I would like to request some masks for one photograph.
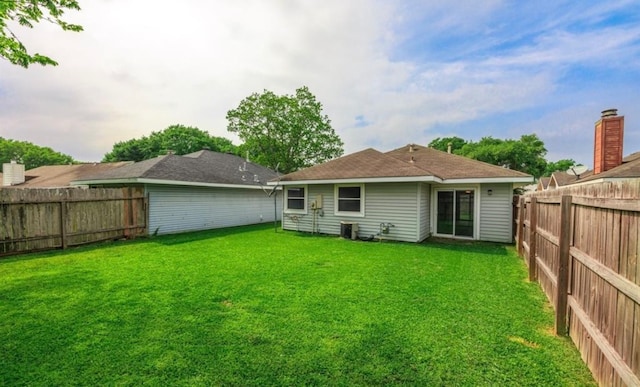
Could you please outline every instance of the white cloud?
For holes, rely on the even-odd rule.
[[[410,142],[426,143],[441,132],[454,134],[456,125],[528,109],[544,108],[548,110],[568,66],[597,62],[598,66],[611,67],[610,58],[622,58],[621,67],[637,62],[640,29],[612,26],[595,30],[568,30],[562,26],[584,20],[584,14],[607,14],[613,11],[600,5],[557,22],[542,15],[553,8],[539,10],[539,16],[519,15],[522,28],[505,34],[502,22],[519,9],[503,2],[450,2],[314,1],[219,1],[189,0],[174,2],[112,0],[85,2],[81,12],[68,14],[69,21],[84,25],[85,31],[75,35],[46,24],[20,33],[27,47],[56,58],[61,66],[23,69],[0,62],[0,136],[29,141],[54,148],[82,160],[99,160],[116,142],[149,134],[176,123],[195,126],[219,136],[237,139],[226,131],[226,112],[251,93],[266,89],[289,94],[306,84],[323,105],[349,153],[372,145],[383,151]],[[523,40],[511,48],[487,49],[517,39]],[[496,127],[494,137],[504,137],[509,128]],[[451,34],[458,38],[458,45],[447,46]],[[630,99],[639,100],[637,92],[627,92]],[[576,90],[577,100],[586,97]],[[542,136],[554,142],[554,136]]]

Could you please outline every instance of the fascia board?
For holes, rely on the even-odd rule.
[[[310,180],[281,181],[275,182],[268,182],[267,185],[301,185],[334,184],[346,184],[387,183],[410,182],[442,182],[442,180],[433,176],[414,176],[412,177],[389,177],[367,178],[334,179]]]
[[[499,183],[530,183],[534,182],[534,177],[512,177],[508,178],[502,177],[500,178],[474,178],[452,179],[446,179],[441,182],[444,184],[464,184]]]
[[[140,184],[154,184],[163,185],[186,186],[213,187],[216,188],[228,188],[251,189],[261,190],[264,186],[254,185],[222,184],[218,183],[191,182],[183,181],[167,180],[136,178],[130,178],[126,179],[91,180],[79,180],[71,182],[72,185],[87,185],[110,184],[131,184],[135,183]]]

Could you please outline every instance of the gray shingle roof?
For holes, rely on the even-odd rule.
[[[166,155],[139,162],[106,172],[86,177],[76,183],[82,183],[82,181],[103,181],[107,183],[114,180],[133,179],[146,179],[179,182],[257,186],[257,180],[263,184],[277,177],[275,172],[265,167],[247,161],[239,156],[203,150],[190,154],[181,156],[177,155]]]

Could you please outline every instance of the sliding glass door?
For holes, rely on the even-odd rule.
[[[474,234],[474,190],[452,190],[450,191],[437,191],[437,219],[436,230],[437,234],[467,237],[473,238]]]

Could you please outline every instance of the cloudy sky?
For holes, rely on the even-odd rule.
[[[268,0],[192,0],[170,1],[146,0],[80,0],[81,12],[68,12],[65,20],[83,25],[84,33],[65,32],[45,22],[33,29],[13,28],[29,49],[55,58],[60,66],[20,68],[0,59],[0,137],[32,142],[70,155],[81,161],[100,161],[116,142],[140,137],[176,124],[191,125],[239,143],[238,138],[226,131],[226,113],[251,93],[267,89],[279,94],[291,94],[305,84],[323,105],[348,153],[371,147],[384,151],[410,143],[428,144],[433,138],[454,135],[473,141],[489,135],[498,138],[519,138],[522,134],[537,133],[547,145],[549,161],[567,158],[592,166],[593,125],[605,108],[617,108],[625,118],[625,155],[640,150],[640,4],[637,0],[585,1],[482,1]]]

